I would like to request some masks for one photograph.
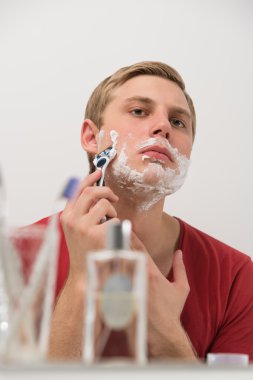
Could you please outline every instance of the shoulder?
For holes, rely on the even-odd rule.
[[[222,266],[236,271],[247,264],[253,268],[253,264],[250,256],[230,246],[200,230],[179,219],[180,227],[180,239],[179,243],[180,247],[186,254],[191,260],[211,263],[216,266]]]
[[[43,218],[33,223],[33,225],[43,225],[47,226],[49,223],[53,215],[49,215],[49,216]],[[61,238],[63,234],[62,226],[60,220],[60,218],[61,212],[60,212],[56,214],[58,222],[58,228]]]
[[[39,220],[32,224],[36,226],[42,225],[47,226],[48,226],[52,217],[56,215],[57,219],[58,230],[59,234],[60,246],[60,256],[68,254],[67,251],[66,243],[64,234],[60,218],[62,212],[59,212],[59,213],[52,215],[46,217]]]

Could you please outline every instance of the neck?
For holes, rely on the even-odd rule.
[[[169,215],[163,212],[164,202],[164,197],[150,207],[147,207],[145,196],[146,195],[129,193],[126,189],[114,188],[110,183],[110,186],[115,193],[119,196],[119,201],[115,206],[118,218],[121,220],[127,219],[131,221],[133,230],[137,236],[145,246],[149,254],[160,270],[166,275],[170,269],[173,255],[176,248],[179,234],[179,225],[178,221]]]

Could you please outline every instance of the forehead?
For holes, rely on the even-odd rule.
[[[169,106],[178,106],[183,107],[189,110],[189,107],[187,101],[183,92],[179,86],[176,83],[164,78],[152,75],[140,75],[130,79],[120,86],[115,89],[112,94],[112,102],[123,102],[130,98],[138,96],[152,99],[155,103],[162,103]]]

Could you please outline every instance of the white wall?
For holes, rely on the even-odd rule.
[[[69,175],[85,176],[88,170],[86,158],[80,147],[79,137],[85,104],[89,95],[98,82],[120,67],[142,60],[162,60],[175,67],[185,79],[188,91],[194,99],[197,112],[197,136],[192,157],[192,165],[185,187],[166,201],[166,210],[239,249],[253,255],[253,208],[252,204],[253,184],[252,156],[253,134],[252,96],[253,80],[253,2],[249,0],[120,0],[0,0],[0,159],[3,168],[8,195],[11,202],[10,219],[12,224],[29,223],[49,214],[54,200]]]

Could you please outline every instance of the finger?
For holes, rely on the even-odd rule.
[[[103,199],[108,200],[108,201],[113,203],[118,201],[119,199],[117,195],[115,195],[111,189],[107,187],[86,187],[83,191],[76,203],[74,207],[74,212],[76,216],[80,216],[89,212],[91,208],[95,206],[97,202],[98,202]]]
[[[108,248],[107,243],[107,231],[108,225],[118,223],[120,219],[116,218],[113,218],[109,220],[102,224],[93,225],[91,230],[89,230],[93,232],[89,235],[90,242],[90,246],[89,251],[93,251],[95,250]],[[85,223],[86,223],[85,221],[83,226],[84,230],[86,230]],[[104,277],[105,273],[103,273]],[[88,229],[90,226],[89,224]]]
[[[72,208],[75,204],[76,202],[79,198],[83,191],[86,187],[94,186],[94,185],[100,178],[102,174],[102,171],[100,170],[96,170],[96,171],[87,176],[79,185],[75,193],[74,197],[69,200],[66,205],[65,209],[68,210],[68,208]]]
[[[121,220],[116,217],[114,217],[109,219],[103,224],[107,227],[105,228],[108,228],[108,225],[117,223],[121,222],[119,221]]]
[[[106,199],[103,198],[96,203],[95,206],[90,209],[88,216],[90,224],[100,224],[101,219],[105,217],[105,216],[109,218],[115,218],[117,217],[117,213],[115,209],[111,203]]]
[[[70,207],[70,205],[67,211],[71,210],[72,214],[73,217],[77,218],[82,216],[88,213],[93,206],[100,200],[103,199],[107,199],[108,201],[113,203],[118,201],[118,196],[114,194],[112,190],[110,188],[106,187],[86,187],[81,194],[74,204]]]
[[[177,250],[175,253],[173,261],[173,267],[174,279],[177,284],[187,288],[189,287],[186,271],[185,266],[183,260],[183,255],[181,250]]]
[[[86,177],[84,179],[81,183],[80,186],[79,191],[80,189],[79,194],[82,192],[85,187],[94,186],[99,179],[100,179],[102,174],[102,170],[101,169],[97,169],[97,170],[90,174]],[[78,197],[78,194],[77,195]]]

